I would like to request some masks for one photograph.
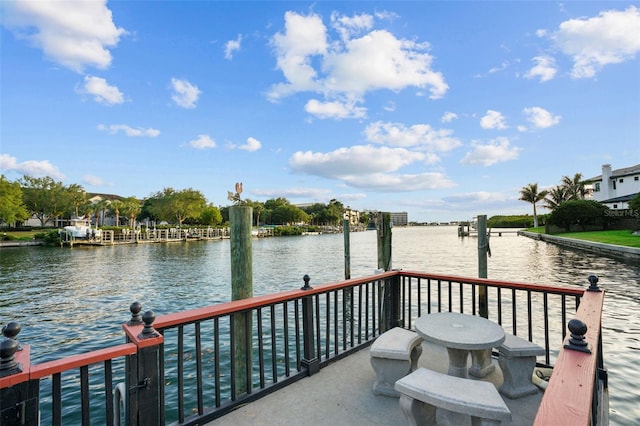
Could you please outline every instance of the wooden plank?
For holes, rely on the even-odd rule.
[[[585,292],[576,316],[587,325],[587,332],[585,338],[592,353],[581,352],[563,347],[560,352],[552,375],[542,400],[534,422],[535,426],[555,425],[561,419],[564,426],[589,426],[591,422],[591,409],[597,368],[598,348],[604,292]],[[570,338],[569,333],[563,343],[567,344]]]

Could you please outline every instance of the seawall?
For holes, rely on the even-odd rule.
[[[620,258],[624,258],[625,260],[640,261],[640,248],[629,247],[603,243],[575,239],[555,236],[547,234],[542,234],[525,231],[518,231],[518,235],[520,235],[539,240],[566,247],[588,251],[606,256]]]

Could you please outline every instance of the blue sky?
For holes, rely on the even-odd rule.
[[[338,200],[357,210],[408,211],[410,221],[464,220],[480,214],[531,214],[531,206],[518,200],[519,189],[535,181],[543,188],[558,184],[563,175],[599,176],[602,163],[612,163],[613,169],[640,164],[640,1],[498,2],[381,2],[31,1],[1,1],[0,169],[10,181],[26,175],[52,177],[66,184],[79,183],[88,191],[144,198],[167,187],[199,189],[213,205],[228,206],[227,190],[233,190],[235,182],[243,182],[243,197],[260,201],[283,196],[294,204]]]

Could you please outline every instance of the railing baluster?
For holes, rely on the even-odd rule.
[[[104,360],[104,376],[105,386],[104,390],[105,398],[105,413],[106,423],[108,426],[112,426],[114,423],[114,415],[113,392],[113,380],[112,359]]]
[[[527,314],[528,326],[527,330],[528,334],[528,338],[530,341],[533,339],[532,332],[533,325],[532,314],[532,295],[531,291],[527,291]]]
[[[333,320],[334,338],[334,353],[338,355],[339,349],[339,341],[338,310],[338,293],[333,291],[334,299],[333,304],[334,316]]]
[[[262,308],[257,308],[257,322],[258,346],[259,368],[259,376],[260,388],[265,388],[265,374],[264,351],[263,324],[262,321]]]
[[[198,415],[202,415],[204,411],[203,391],[202,358],[201,333],[201,322],[199,321],[195,323],[195,327],[196,361],[196,369],[197,391],[197,405]]]
[[[270,318],[271,338],[271,342],[272,376],[272,383],[278,383],[277,357],[276,351],[277,347],[276,330],[275,309],[275,305],[272,304],[270,307]]]
[[[81,366],[80,369],[81,405],[82,421],[82,425],[90,425],[90,411],[89,380],[88,376],[89,370],[88,366]]]
[[[550,350],[549,322],[548,309],[548,294],[546,291],[543,295],[543,302],[544,310],[543,308],[544,316],[544,330],[545,352],[546,352],[545,357],[545,361],[548,366],[550,363],[550,358],[549,354]],[[532,335],[529,339],[532,340]]]
[[[288,309],[288,304],[286,301],[282,304],[283,310],[283,320],[284,340],[285,372],[285,376],[288,377],[290,376],[290,358],[289,335]]]
[[[220,408],[221,404],[220,374],[220,339],[219,318],[215,316],[214,321],[214,370],[215,392],[215,406]]]
[[[177,346],[178,344],[177,357],[177,369],[178,391],[178,418],[180,423],[184,423],[184,326],[178,326]]]
[[[231,358],[230,367],[231,395],[231,402],[236,400],[236,374],[235,362],[232,361],[235,360],[235,342],[236,338],[233,325],[234,323],[235,315],[231,314],[229,317],[229,323],[230,345],[230,360]]]
[[[326,320],[325,329],[326,332],[325,337],[325,356],[328,360],[330,356],[331,340],[331,335],[330,326],[331,322],[330,317],[331,319],[331,313],[330,294],[326,292],[326,315],[325,322]]]
[[[52,424],[55,426],[62,426],[62,406],[61,383],[61,373],[57,373],[52,375]]]
[[[502,324],[502,297],[501,290],[502,290],[499,286],[497,289],[497,302],[498,318],[498,322],[501,326]]]
[[[517,322],[516,301],[516,291],[517,290],[513,289],[511,290],[512,296],[512,333],[513,335],[517,335]]]
[[[300,366],[301,356],[300,358],[301,350],[300,325],[300,316],[299,312],[300,310],[299,306],[300,300],[296,299],[294,302],[295,329],[296,361],[296,367],[297,371],[300,371]]]

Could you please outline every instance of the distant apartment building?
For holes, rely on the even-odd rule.
[[[350,207],[346,207],[344,210],[343,217],[344,220],[348,220],[350,226],[356,226],[359,224],[360,220],[360,212],[357,210],[351,209]]]
[[[604,164],[602,167],[602,174],[583,181],[587,194],[587,198],[597,201],[607,206],[611,209],[629,209],[628,202],[640,192],[640,164],[628,167],[613,170],[610,164]]]

